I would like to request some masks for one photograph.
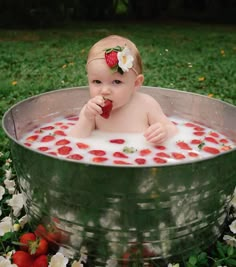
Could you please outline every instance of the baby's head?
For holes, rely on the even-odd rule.
[[[111,35],[109,36],[104,38],[99,41],[93,45],[89,52],[87,60],[87,64],[94,60],[100,59],[104,59],[105,61],[105,53],[106,49],[112,48],[121,47],[121,49],[126,48],[130,51],[130,53],[133,57],[133,64],[132,68],[134,72],[138,75],[143,73],[141,56],[136,46],[133,42],[126,38],[121,36],[115,35]]]

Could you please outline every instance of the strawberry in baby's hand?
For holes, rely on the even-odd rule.
[[[113,104],[112,106],[112,101],[108,99],[105,99],[104,102],[104,106],[102,107],[102,111],[103,111],[101,115],[102,117],[106,119],[109,118],[111,110],[112,110]]]

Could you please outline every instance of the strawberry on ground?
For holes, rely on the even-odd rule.
[[[48,267],[48,257],[45,255],[41,255],[37,257],[34,261],[32,267]]]
[[[28,267],[32,266],[34,259],[34,257],[29,254],[29,253],[25,251],[19,251],[21,250],[17,251],[12,255],[12,262],[18,266],[19,267]]]

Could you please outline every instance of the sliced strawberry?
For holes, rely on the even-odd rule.
[[[105,99],[104,104],[104,106],[102,108],[102,112],[101,116],[106,119],[109,118],[113,105],[111,100],[107,99]]]
[[[157,163],[162,163],[160,164],[164,163],[168,163],[167,162],[165,159],[158,157],[154,157],[153,160]]]
[[[206,133],[201,131],[200,131],[196,131],[192,133],[195,135],[198,136],[202,136]]]
[[[59,148],[58,149],[58,153],[61,155],[68,155],[72,150],[73,149],[69,146],[63,146]]]
[[[207,141],[213,143],[218,144],[218,142],[215,138],[207,136],[207,137],[204,138],[206,142]]]
[[[114,160],[113,162],[114,164],[127,165],[131,165],[131,163],[123,161],[124,160]]]
[[[215,132],[210,132],[209,135],[214,136],[212,137],[218,138],[219,136],[219,134]]]
[[[42,131],[45,130],[52,130],[56,127],[52,126],[46,126],[39,129]]]
[[[232,149],[232,147],[231,146],[227,146],[223,145],[221,148],[221,151],[227,151]]]
[[[190,152],[187,154],[191,157],[198,157],[199,155],[199,154],[194,152]]]
[[[198,145],[202,143],[202,140],[198,139],[193,139],[192,141],[191,139],[191,144],[195,144]]]
[[[76,144],[79,149],[85,149],[89,148],[89,145],[84,143],[79,142],[77,143]]]
[[[59,126],[63,124],[62,122],[55,122],[54,124],[57,126]]]
[[[204,131],[206,129],[200,126],[197,126],[193,128],[195,129],[193,130],[198,131]]]
[[[50,149],[47,147],[38,147],[37,149],[41,151],[46,151]]]
[[[55,132],[54,130],[54,135],[66,136],[65,132],[61,130],[56,130]]]
[[[83,156],[79,154],[74,154],[70,155],[66,158],[70,159],[79,160],[83,159]]]
[[[113,155],[114,157],[123,158],[127,158],[129,157],[125,154],[121,152],[114,152]]]
[[[190,127],[197,127],[197,125],[193,123],[189,122],[188,122],[184,124],[185,126]]]
[[[29,147],[33,145],[29,143],[24,143],[24,145]]]
[[[104,162],[108,160],[108,158],[104,157],[94,157],[93,159],[92,157],[92,162],[99,163],[100,163]]]
[[[164,152],[159,152],[155,154],[157,155],[156,156],[160,157],[169,158],[170,158],[170,155]]]
[[[144,165],[146,163],[146,159],[142,158],[136,158],[135,161],[138,165]]]
[[[51,152],[48,152],[48,154],[55,156],[57,156],[57,153],[53,151],[49,151]]]
[[[165,150],[167,148],[164,146],[158,145],[156,146],[155,147],[155,148],[161,150]]]
[[[182,141],[178,141],[180,142],[177,142],[177,146],[184,150],[192,150],[192,148],[186,143]]]
[[[33,135],[28,137],[27,136],[26,141],[31,142],[33,142],[38,139],[39,135]]]
[[[59,145],[66,145],[70,143],[70,141],[66,139],[61,139],[59,140],[54,144]]]
[[[59,127],[62,129],[68,129],[70,127],[67,125],[63,125]]]
[[[143,149],[139,151],[139,153],[141,156],[145,156],[150,154],[153,152],[149,149]]]
[[[111,139],[110,142],[112,143],[121,144],[125,143],[125,140],[123,139]]]
[[[227,139],[223,138],[219,140],[221,142],[219,143],[224,143],[225,144],[229,142]]]
[[[219,154],[220,152],[217,148],[206,146],[204,146],[203,149],[205,152],[212,154]]]
[[[67,116],[66,119],[68,120],[75,121],[79,120],[79,117],[74,115],[70,115],[72,116]]]
[[[171,153],[174,158],[180,160],[180,159],[184,159],[185,157],[182,153],[174,152]]]
[[[41,142],[49,142],[54,140],[56,138],[52,135],[45,135],[47,136],[43,136],[41,140]]]
[[[106,155],[106,152],[103,150],[92,150],[88,151],[88,153],[98,156],[102,156]]]

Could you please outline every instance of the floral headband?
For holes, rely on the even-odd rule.
[[[114,72],[118,72],[121,74],[125,73],[123,72],[128,72],[131,68],[138,76],[138,72],[133,68],[133,64],[134,58],[131,53],[130,49],[127,47],[115,46],[117,47],[105,49],[105,60],[107,64],[111,69]],[[95,58],[90,60],[86,63],[88,64],[92,61],[96,59],[104,59],[102,58]]]

